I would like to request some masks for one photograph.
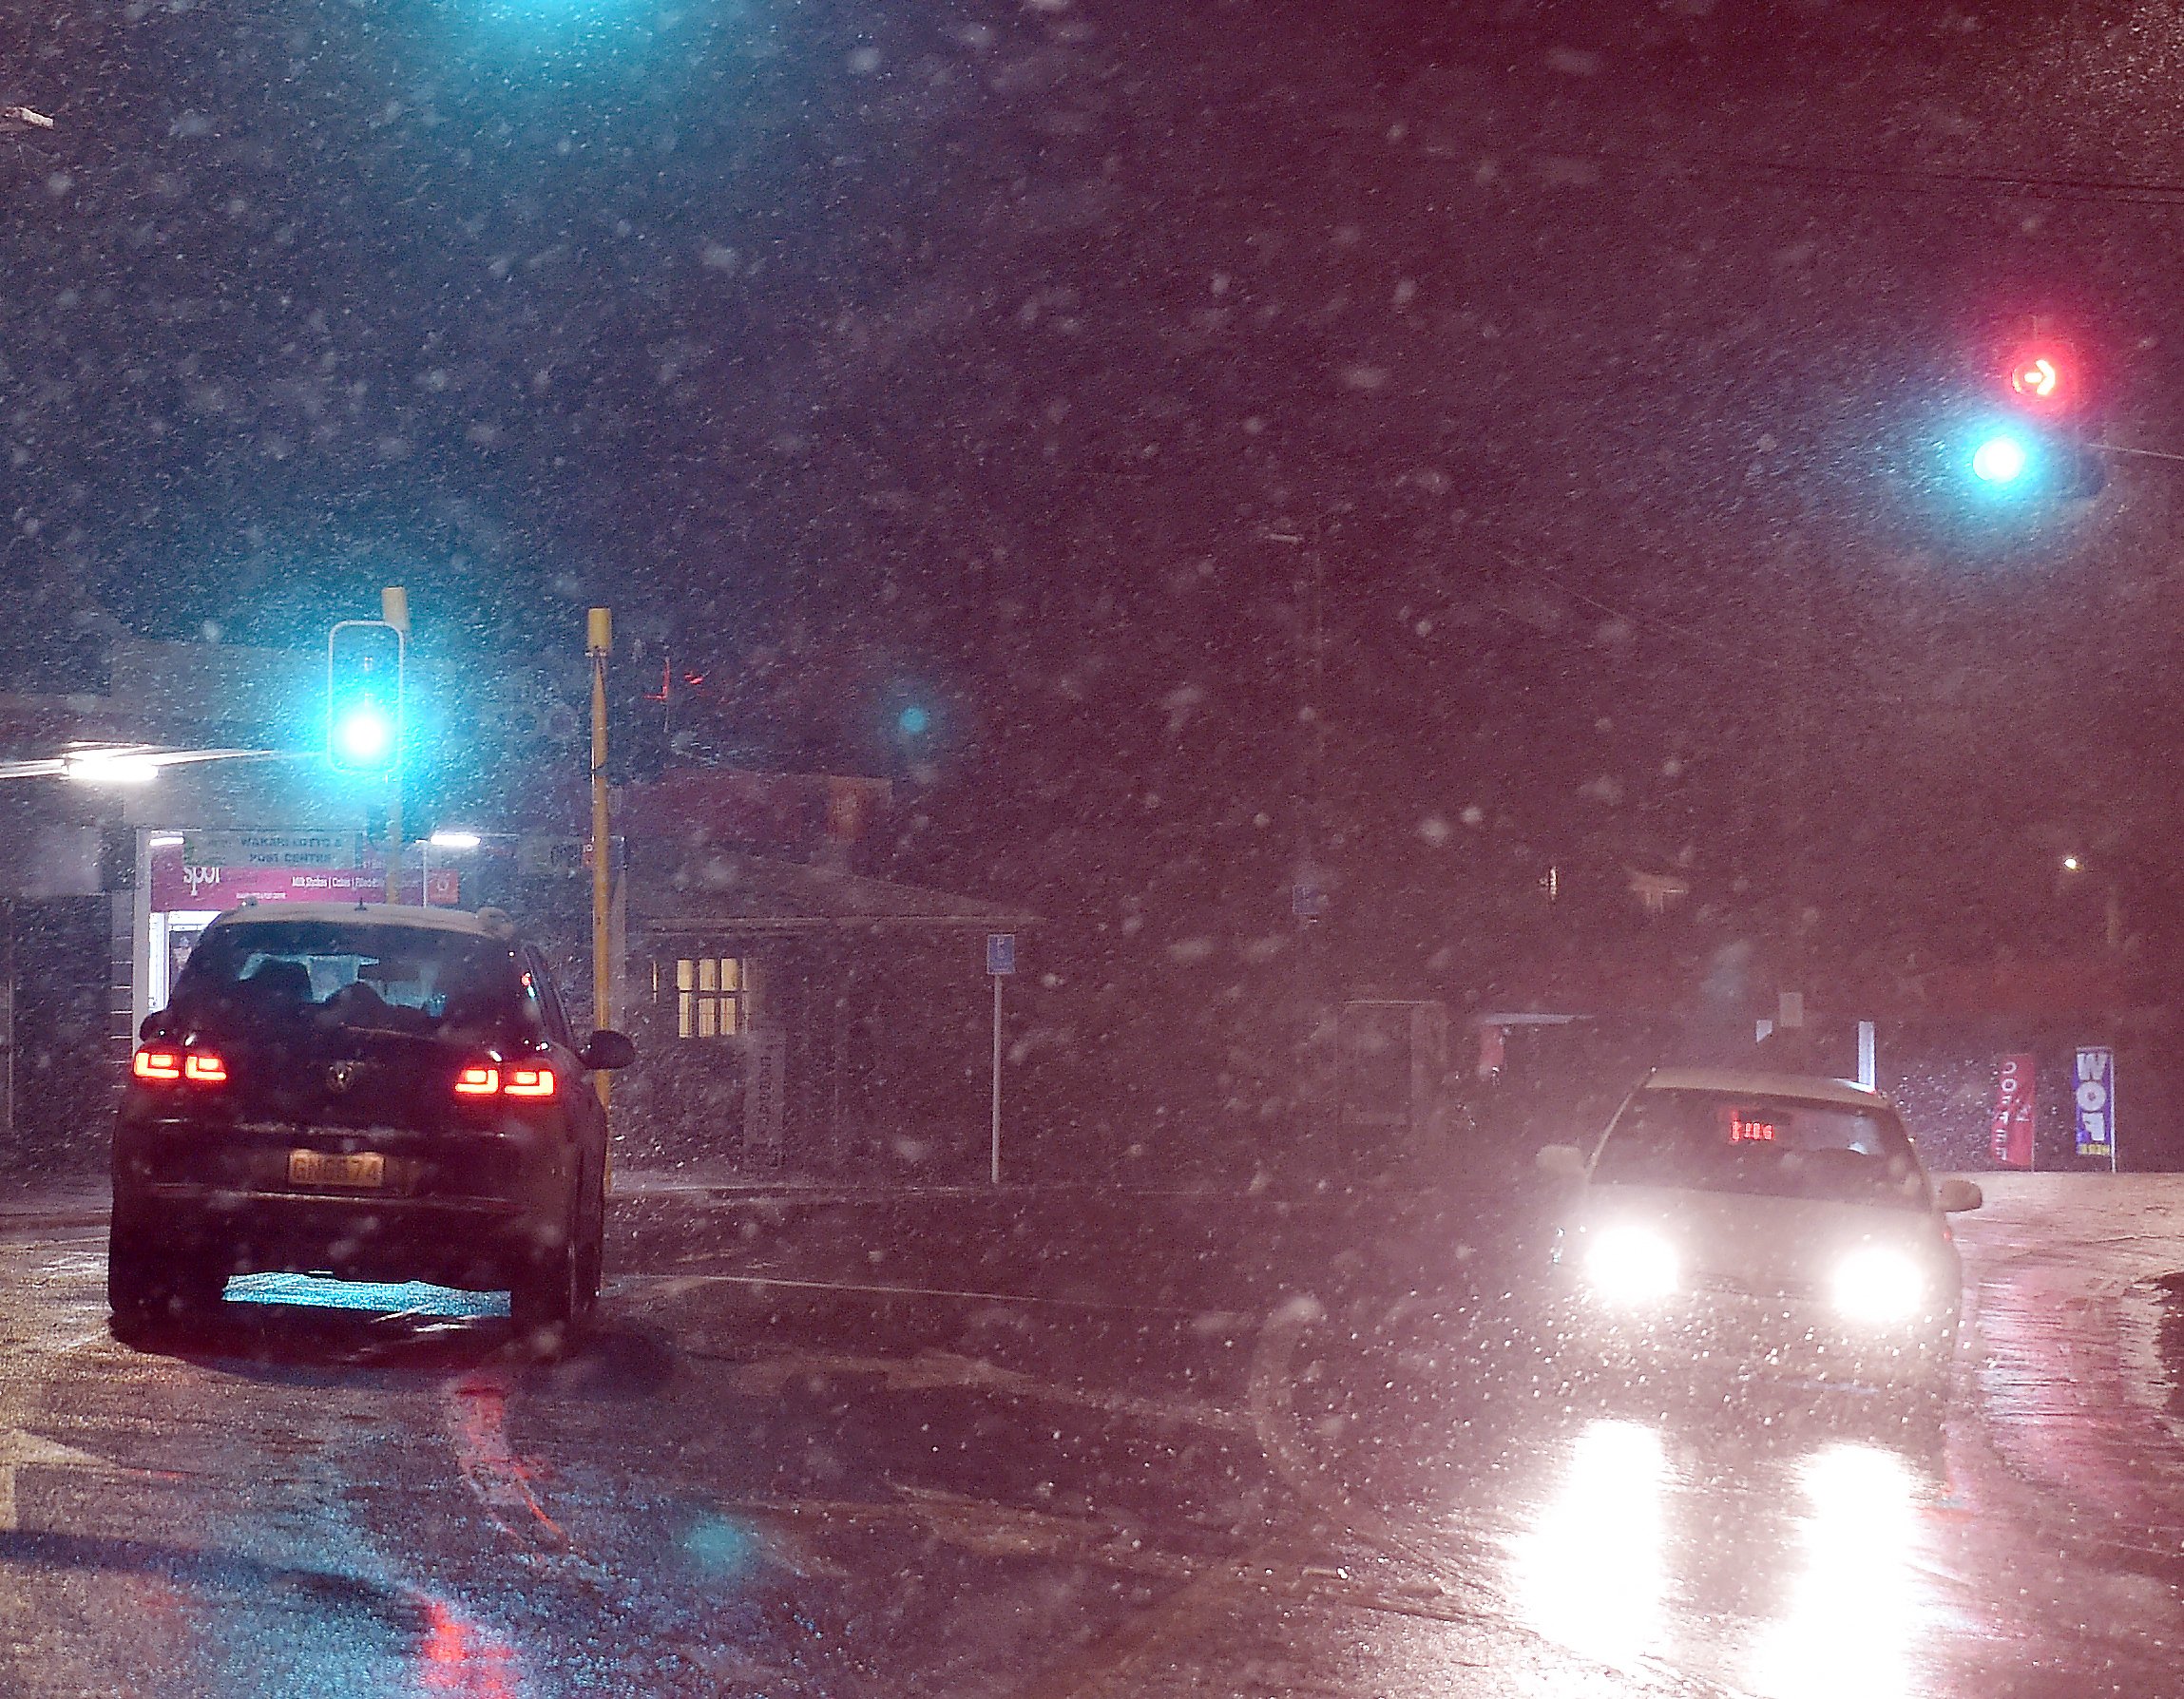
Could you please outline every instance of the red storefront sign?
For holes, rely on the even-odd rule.
[[[360,868],[185,866],[180,847],[163,847],[153,851],[151,865],[151,907],[157,911],[220,911],[250,902],[384,902],[386,887],[384,866],[372,857]],[[459,902],[459,873],[452,865],[431,868],[430,904],[450,907]],[[424,895],[422,870],[404,869],[402,902],[417,905]]]
[[[2000,1166],[2030,1170],[2034,1164],[2035,1105],[2035,1058],[2028,1054],[2005,1055],[2000,1059],[1996,1102],[1990,1128],[1990,1157]]]

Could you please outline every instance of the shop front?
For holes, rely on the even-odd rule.
[[[201,831],[140,829],[133,1021],[167,1004],[175,979],[201,933],[220,912],[239,907],[288,902],[384,903],[387,894],[386,853],[357,832],[252,830]],[[461,865],[446,858],[434,866],[430,844],[412,846],[402,869],[401,901],[455,907],[464,904]]]

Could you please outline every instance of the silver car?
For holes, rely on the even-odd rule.
[[[1965,1179],[1930,1180],[1895,1109],[1885,1097],[1841,1080],[1755,1072],[1664,1068],[1652,1074],[1626,1098],[1594,1150],[1550,1145],[1538,1158],[1542,1171],[1576,1186],[1557,1241],[1567,1337],[1639,1383],[1672,1388],[1709,1369],[1881,1386],[1939,1403],[1947,1396],[1959,1310],[1962,1268],[1945,1214],[1981,1207],[1980,1188]]]

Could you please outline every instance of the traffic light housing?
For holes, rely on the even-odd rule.
[[[336,771],[359,777],[386,777],[400,769],[403,740],[403,679],[406,644],[401,630],[383,620],[349,620],[336,623],[329,633],[326,744],[329,762]]]
[[[1965,465],[1977,486],[1999,497],[2089,496],[2098,492],[2103,482],[2098,453],[2086,444],[2084,424],[2090,395],[2086,369],[2073,342],[2040,331],[2037,326],[2010,345],[1999,367],[1991,412],[1969,434]]]

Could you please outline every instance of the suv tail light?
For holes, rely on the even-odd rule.
[[[496,1067],[482,1065],[466,1067],[458,1073],[453,1087],[455,1095],[462,1097],[489,1097],[497,1094],[501,1088],[500,1073]]]
[[[230,1077],[223,1058],[212,1051],[148,1045],[137,1049],[131,1066],[134,1079],[152,1084],[167,1084],[185,1080],[193,1084],[213,1085],[225,1084]]]
[[[183,1053],[176,1050],[157,1049],[148,1046],[140,1048],[135,1054],[132,1072],[138,1079],[156,1082],[176,1081],[182,1077]]]
[[[464,1067],[456,1076],[453,1090],[456,1096],[466,1098],[488,1098],[497,1096],[528,1099],[545,1099],[556,1096],[557,1081],[554,1070],[546,1066],[497,1066],[490,1063]]]
[[[528,1098],[547,1098],[554,1095],[556,1088],[555,1073],[548,1067],[514,1068],[508,1071],[502,1088],[505,1096]]]

